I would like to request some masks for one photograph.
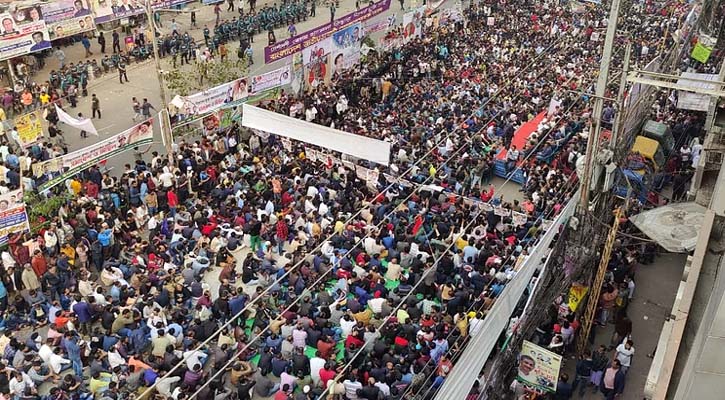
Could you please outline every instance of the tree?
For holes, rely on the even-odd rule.
[[[249,70],[245,61],[227,59],[224,61],[216,60],[203,63],[196,62],[191,69],[182,69],[180,68],[167,70],[164,75],[164,80],[168,89],[173,93],[182,96],[186,96],[237,79],[246,75]]]

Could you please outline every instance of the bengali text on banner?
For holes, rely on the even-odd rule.
[[[2,21],[2,26],[0,26],[0,60],[4,60],[34,52],[42,51],[51,47],[51,43],[45,21],[42,18],[42,14],[39,7],[29,7],[17,9],[11,13],[4,13],[0,14],[0,21]]]
[[[127,150],[146,144],[150,144],[153,140],[153,120],[149,119],[123,132],[80,150],[61,156],[63,172],[59,175],[50,180],[39,185],[38,190],[41,191],[49,189],[61,183],[72,176],[98,163]],[[57,163],[54,159],[41,163],[40,170],[49,170],[42,164],[54,162]]]
[[[0,195],[0,245],[5,245],[8,241],[9,235],[19,232],[26,231],[30,229],[25,203],[22,202],[22,190],[19,189]]]
[[[255,93],[289,84],[291,81],[291,77],[290,66],[288,65],[281,68],[259,75],[252,77],[251,82],[251,93]]]
[[[282,41],[270,46],[266,46],[264,50],[265,59],[265,63],[270,63],[287,57],[330,37],[336,32],[356,23],[365,21],[387,11],[390,7],[391,0],[383,0],[353,12],[331,22]]]
[[[42,3],[41,8],[48,29],[50,40],[53,40],[70,36],[95,29],[95,24],[88,0],[57,0],[50,3]]]

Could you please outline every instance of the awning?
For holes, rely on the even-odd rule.
[[[630,221],[646,235],[668,251],[678,253],[686,253],[694,250],[699,232],[703,221],[706,208],[694,202],[686,202],[673,204],[646,211],[631,217]]]

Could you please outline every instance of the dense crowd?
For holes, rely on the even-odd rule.
[[[428,398],[442,385],[469,338],[480,333],[486,315],[546,228],[544,221],[554,219],[576,189],[576,178],[571,176],[577,158],[583,154],[591,123],[588,99],[579,92],[590,92],[601,41],[590,38],[601,27],[606,11],[594,7],[578,14],[554,3],[509,2],[466,10],[467,21],[433,29],[390,52],[372,53],[356,68],[301,96],[286,95],[263,106],[278,112],[393,143],[393,163],[373,182],[360,179],[352,169],[306,158],[303,147],[237,128],[176,144],[174,163],[154,152],[149,160],[140,148],[118,178],[94,167],[68,180],[56,192],[70,198],[38,233],[13,236],[2,256],[0,295],[5,333],[0,339],[0,393],[13,400],[38,398],[38,388],[53,400],[151,398],[152,393],[165,399],[269,397],[280,399],[345,398],[349,399]],[[6,173],[0,192],[19,187],[19,166],[63,153],[62,140],[33,146],[20,156],[1,146]],[[518,166],[527,172],[521,200],[503,199],[489,184],[495,155],[504,150],[511,171]],[[552,97],[559,101],[520,150],[510,145],[517,127],[547,109]],[[517,220],[480,206],[483,202],[527,216]],[[661,27],[660,18],[641,12],[640,28]],[[494,15],[504,23],[488,26],[486,16]],[[437,184],[443,192],[422,184]]]

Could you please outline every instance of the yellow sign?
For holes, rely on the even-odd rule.
[[[562,358],[560,355],[543,348],[528,341],[524,341],[519,359],[518,373],[517,380],[526,385],[538,391],[555,392],[556,390]]]
[[[577,310],[578,306],[588,291],[588,287],[578,285],[574,285],[569,289],[568,305],[571,311],[574,312]]]
[[[20,145],[26,147],[38,141],[42,134],[41,120],[39,111],[35,111],[15,118],[15,124],[18,134]]]
[[[698,42],[694,47],[691,54],[692,58],[702,63],[706,63],[708,60],[712,52],[712,48],[709,48],[702,44],[703,43]]]

